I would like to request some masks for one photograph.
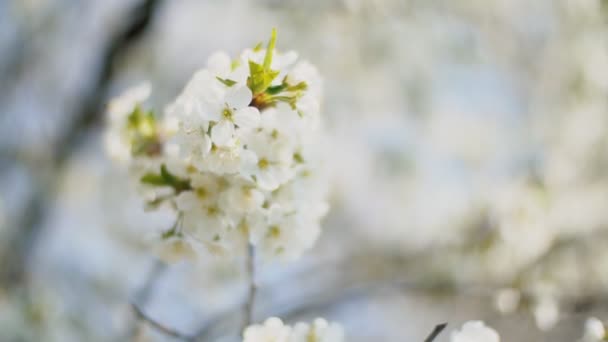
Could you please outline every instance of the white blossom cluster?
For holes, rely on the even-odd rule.
[[[486,326],[484,322],[480,321],[469,321],[464,324],[460,330],[456,330],[451,333],[450,338],[450,342],[500,342],[500,336],[495,330],[490,327]]]
[[[266,320],[263,324],[250,326],[245,329],[244,334],[243,342],[340,342],[344,341],[344,333],[342,328],[339,324],[327,322],[324,318],[316,318],[312,324],[300,322],[293,326],[285,325],[279,318],[273,317]]]
[[[175,208],[178,215],[178,224],[163,235],[172,250],[192,252],[194,246],[203,245],[212,251],[238,253],[250,242],[264,259],[293,259],[312,246],[320,233],[320,220],[327,211],[326,189],[318,155],[319,134],[321,81],[316,69],[308,62],[298,62],[296,52],[280,53],[274,50],[276,36],[275,32],[266,50],[260,47],[246,50],[234,61],[224,52],[215,53],[208,60],[207,68],[197,71],[176,99],[168,105],[161,121],[151,112],[143,111],[141,103],[150,95],[149,87],[145,86],[130,91],[110,104],[110,128],[106,136],[106,144],[111,155],[129,163],[130,172],[138,183],[150,207],[168,203]]]

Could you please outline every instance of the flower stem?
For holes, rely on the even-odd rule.
[[[255,281],[255,250],[253,245],[249,244],[248,247],[248,252],[246,258],[246,272],[248,279],[248,291],[247,300],[244,307],[244,313],[243,330],[252,323],[253,319],[253,314],[255,298],[256,293],[257,289]]]

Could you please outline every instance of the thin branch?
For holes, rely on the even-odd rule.
[[[435,327],[428,337],[423,341],[426,342],[430,342],[434,341],[437,336],[446,328],[447,324],[448,323],[443,323],[435,326]]]
[[[155,288],[157,283],[167,268],[165,264],[158,260],[155,260],[153,264],[152,268],[143,284],[143,286],[135,293],[134,300],[141,305],[143,305],[148,302]]]
[[[185,341],[189,341],[194,340],[192,336],[185,334],[173,328],[168,327],[165,325],[153,319],[148,316],[135,304],[131,302],[131,306],[138,319],[145,322],[158,331],[166,335]]]
[[[103,111],[103,102],[114,74],[116,64],[129,50],[134,44],[142,38],[151,25],[156,11],[160,6],[161,0],[142,0],[130,12],[124,26],[114,35],[110,38],[105,46],[97,68],[94,73],[90,87],[82,97],[82,101],[74,111],[72,119],[61,132],[51,148],[52,161],[47,168],[40,171],[36,169],[34,189],[22,214],[15,225],[21,228],[7,238],[7,248],[0,252],[0,260],[4,266],[0,270],[0,283],[9,288],[17,287],[26,281],[27,271],[27,259],[31,253],[42,228],[42,224],[49,214],[50,209],[48,203],[56,193],[57,189],[54,181],[61,171],[63,166],[77,148],[82,139],[101,119]]]
[[[253,245],[249,244],[248,249],[248,253],[246,259],[246,268],[249,286],[248,291],[247,300],[244,307],[244,313],[243,330],[253,322],[253,313],[257,288],[255,282],[255,250]]]
[[[116,70],[117,65],[134,45],[143,38],[152,25],[155,14],[161,4],[161,0],[142,0],[130,10],[127,24],[113,36],[106,46],[90,89],[84,97],[73,120],[69,122],[63,134],[55,145],[59,147],[55,155],[56,161],[62,161],[71,155],[72,148],[83,136],[82,129],[89,129],[102,122],[105,102],[109,87]]]

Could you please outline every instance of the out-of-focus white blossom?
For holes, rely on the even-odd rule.
[[[559,317],[559,308],[558,303],[556,299],[546,295],[541,295],[542,297],[538,299],[533,309],[533,314],[538,328],[544,331],[548,330],[554,327],[558,321]]]
[[[274,317],[266,320],[263,325],[254,325],[250,326],[245,329],[243,342],[340,342],[344,341],[344,333],[342,328],[339,324],[327,322],[324,318],[316,318],[312,324],[301,322],[292,327],[284,324],[279,318]]]
[[[164,234],[165,238],[188,239],[183,242],[172,241],[164,252],[185,251],[191,256],[193,242],[220,253],[243,251],[248,242],[258,247],[259,254],[268,259],[294,259],[315,243],[320,231],[320,220],[327,212],[326,190],[318,152],[319,134],[321,81],[316,69],[307,62],[298,62],[295,52],[280,53],[274,49],[274,34],[268,49],[245,50],[235,61],[222,52],[211,55],[206,69],[197,71],[176,100],[168,106],[162,120],[143,110],[140,103],[149,93],[149,88],[138,88],[113,101],[110,107],[111,124],[106,142],[111,153],[129,157],[131,171],[150,207],[167,204],[175,208],[180,218],[175,227]]]
[[[128,90],[121,95],[113,99],[108,105],[108,128],[104,137],[106,148],[110,157],[123,162],[130,160],[131,156],[131,139],[129,130],[125,126],[128,116],[132,113],[135,107],[147,100],[151,92],[151,87],[149,83],[145,83]]]
[[[508,288],[500,290],[496,293],[495,300],[495,304],[497,309],[502,313],[511,313],[517,310],[521,298],[521,294],[518,290],[511,288]]]
[[[608,336],[607,336],[604,324],[602,321],[595,317],[591,317],[586,320],[584,330],[584,334],[580,342],[594,342],[605,341]]]
[[[499,334],[493,329],[490,327],[486,326],[484,322],[480,321],[471,321],[464,323],[461,329],[453,331],[450,336],[450,342],[499,342],[500,338]]]

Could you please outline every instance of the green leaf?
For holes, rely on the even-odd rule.
[[[167,185],[165,182],[165,180],[161,175],[152,173],[148,173],[141,177],[140,182],[144,184],[152,185],[157,186],[163,186]]]
[[[216,79],[225,85],[229,87],[231,87],[237,83],[236,81],[229,79],[223,79],[219,77],[216,76]]]
[[[276,43],[276,35],[277,37],[276,29],[272,30],[271,38],[268,44],[265,57],[262,65],[250,60],[249,63],[250,74],[247,81],[247,85],[252,91],[254,95],[264,92],[270,85],[275,78],[279,75],[279,71],[270,69],[270,67]]]
[[[262,49],[263,45],[263,42],[258,42],[253,49],[254,52],[258,52]]]
[[[148,173],[143,176],[140,180],[141,183],[150,185],[155,186],[168,186],[173,188],[178,193],[192,189],[191,188],[190,181],[187,179],[182,179],[174,175],[168,171],[165,164],[162,164],[160,168],[160,174],[152,173]]]
[[[248,64],[249,64],[250,75],[247,81],[248,86],[254,94],[259,93],[263,88],[264,79],[263,75],[264,71],[262,66],[250,60]]]
[[[291,96],[273,96],[272,99],[273,101],[278,102],[276,101],[284,102],[290,105],[290,107],[294,110],[296,110],[296,103],[298,99],[298,97],[297,95],[293,95]]]
[[[269,87],[272,82],[278,75],[280,71],[270,70],[271,69],[266,70],[263,66],[255,62],[250,60],[249,63],[250,75],[248,79],[248,85],[251,90],[253,94],[258,94],[265,91]]]
[[[190,182],[189,180],[185,179],[181,179],[178,177],[170,173],[167,169],[165,164],[162,164],[160,169],[161,173],[160,175],[162,176],[164,180],[176,190],[176,192],[179,192],[191,189]]]
[[[287,90],[290,91],[296,92],[297,91],[304,91],[308,89],[308,86],[306,82],[304,81],[302,81],[298,83],[298,84],[290,86],[287,87]]]
[[[175,229],[171,229],[166,231],[161,234],[161,239],[165,240],[170,238],[174,236],[176,236],[176,231]]]
[[[282,84],[274,86],[271,86],[266,89],[266,93],[271,95],[275,95],[280,93],[284,91],[288,88],[288,85],[286,83],[282,83]]]
[[[270,66],[272,61],[273,53],[275,48],[277,36],[277,32],[276,28],[273,28],[271,33],[271,37],[267,47],[266,54],[264,60],[263,66],[265,70],[270,70]]]

